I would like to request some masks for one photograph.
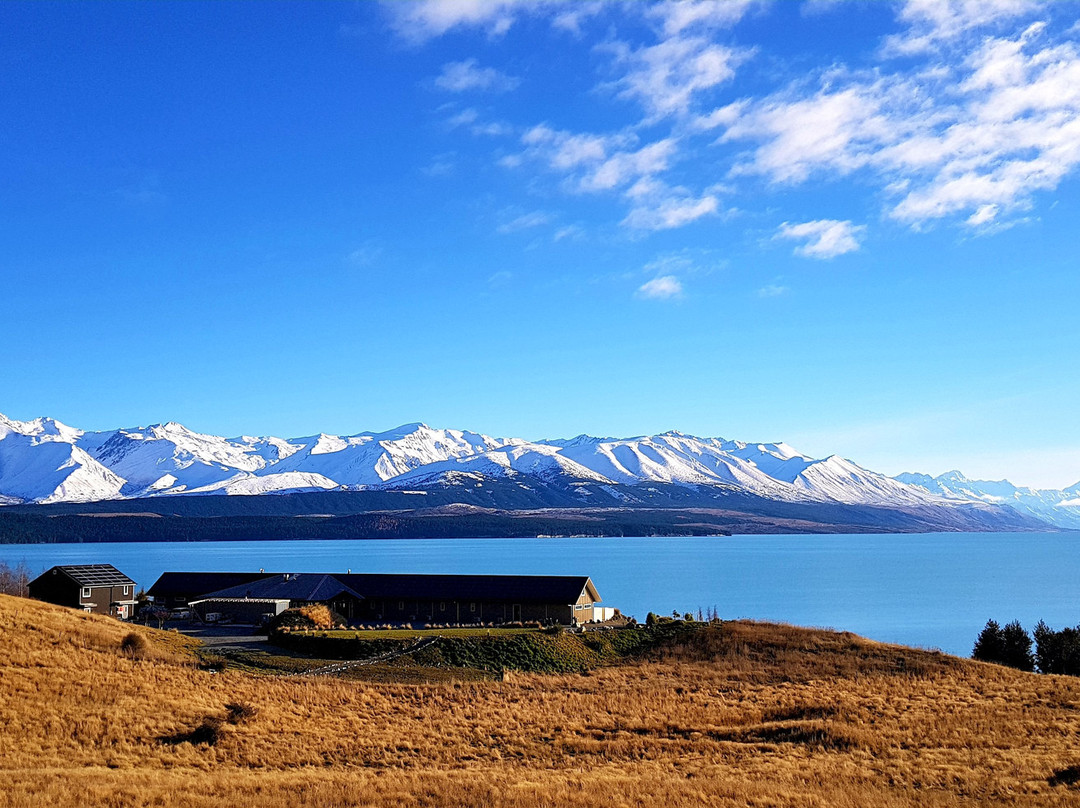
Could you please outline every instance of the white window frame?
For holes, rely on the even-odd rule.
[[[82,597],[87,598],[92,597],[92,588],[88,586],[84,586],[82,589]]]
[[[128,594],[129,596],[129,585],[124,585],[123,588],[123,595],[127,596]]]

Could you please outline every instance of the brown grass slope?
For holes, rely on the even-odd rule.
[[[513,675],[506,681],[409,685],[209,673],[199,669],[184,638],[0,595],[0,806],[193,806],[486,805],[513,806],[887,806],[1078,805],[1080,795],[1080,680],[1033,675],[927,652],[877,644],[846,634],[753,623],[731,623],[674,642],[641,662],[599,669],[588,675]],[[147,637],[145,647],[123,650],[122,641],[133,630]]]

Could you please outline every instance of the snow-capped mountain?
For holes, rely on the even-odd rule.
[[[10,420],[0,414],[0,504],[31,501],[46,504],[56,502],[87,502],[117,497],[125,483],[124,479],[97,461],[74,443],[83,433],[51,419],[42,418],[24,422]]]
[[[299,438],[207,436],[173,423],[89,433],[46,418],[18,422],[0,415],[0,504],[72,502],[198,494],[247,495],[338,490],[408,490],[434,486],[482,486],[484,481],[499,481],[526,490],[555,488],[587,505],[597,485],[618,500],[634,487],[674,486],[674,490],[747,494],[774,502],[839,504],[891,508],[966,508],[970,513],[1030,499],[1023,489],[972,491],[944,478],[891,478],[836,456],[815,460],[782,443],[753,443],[672,433],[630,438],[581,437],[533,442],[516,438],[495,438],[473,432],[432,428],[419,422],[384,432],[341,436],[322,434]],[[1080,489],[1047,505],[1080,516]],[[1025,513],[1048,519],[1030,508]]]
[[[935,477],[917,473],[904,473],[897,476],[896,480],[910,487],[916,487],[945,499],[960,502],[976,502],[1007,506],[1021,513],[1063,528],[1080,529],[1080,482],[1068,488],[1060,490],[1018,487],[1006,480],[994,481],[970,480],[960,472],[954,470]]]

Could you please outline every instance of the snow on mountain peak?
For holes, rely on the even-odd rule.
[[[33,438],[40,442],[53,441],[68,443],[73,443],[82,435],[82,431],[68,426],[50,417],[39,417],[30,421],[20,421],[8,418],[0,413],[0,439],[8,434],[18,434]]]
[[[579,483],[639,485],[654,483],[736,489],[767,498],[792,501],[921,505],[968,499],[974,496],[959,484],[962,474],[940,482],[888,478],[835,455],[816,461],[784,443],[747,443],[719,438],[700,438],[675,430],[652,436],[605,438],[583,435],[568,439],[530,441],[518,438],[497,438],[471,431],[433,428],[421,422],[405,424],[390,430],[341,436],[323,433],[301,438],[254,437],[225,438],[196,432],[174,421],[149,426],[85,433],[49,419],[20,422],[0,416],[0,501],[46,501],[153,496],[184,493],[258,494],[288,491],[397,487],[441,479],[531,477],[556,485]],[[983,491],[980,502],[991,501],[991,494]],[[1080,499],[1080,489],[1069,498]]]
[[[1007,480],[991,481],[970,479],[958,471],[954,470],[935,477],[923,474],[907,473],[898,475],[896,479],[912,487],[917,487],[956,502],[973,502],[1007,506],[1020,513],[1063,528],[1080,529],[1080,508],[1072,507],[1072,503],[1080,494],[1080,483],[1072,488],[1061,490],[1042,490],[1016,486]]]

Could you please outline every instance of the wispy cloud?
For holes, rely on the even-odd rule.
[[[898,17],[909,26],[904,32],[887,37],[883,46],[883,52],[887,55],[913,55],[935,50],[973,30],[996,26],[1029,16],[1045,7],[1046,3],[1039,0],[904,0]]]
[[[660,198],[653,203],[635,206],[625,218],[622,223],[627,226],[639,230],[664,230],[682,227],[704,217],[717,213],[720,205],[716,195],[708,194],[698,197],[686,194],[685,189],[672,189],[672,195]]]
[[[680,298],[683,293],[683,286],[677,277],[672,274],[655,278],[641,285],[637,291],[637,296],[644,299],[661,300],[668,300]]]
[[[821,76],[821,88],[807,96],[799,85],[759,100],[729,105],[699,119],[699,126],[714,124],[724,129],[720,143],[754,139],[759,145],[736,164],[736,174],[761,174],[776,183],[800,184],[813,177],[841,177],[860,170],[877,177],[886,196],[896,200],[886,212],[891,218],[915,227],[957,215],[971,228],[995,224],[1001,215],[1030,207],[1036,192],[1052,190],[1080,165],[1080,51],[1072,42],[1047,42],[1044,25],[1035,23],[1013,37],[984,37],[979,45],[951,60],[934,61],[919,75],[877,73],[869,76],[843,71]]]
[[[735,69],[750,56],[750,51],[737,49],[717,44],[702,36],[680,36],[676,35],[662,40],[657,44],[632,50],[624,46],[615,49],[616,59],[626,67],[625,75],[616,83],[620,90],[620,96],[638,101],[648,112],[648,120],[655,120],[670,115],[685,115],[689,113],[695,94],[712,89],[731,80],[735,74]]]
[[[785,295],[789,293],[790,289],[786,286],[778,284],[769,284],[760,288],[757,293],[758,297],[763,298],[773,298]]]
[[[518,216],[504,223],[497,228],[497,232],[503,234],[507,234],[538,227],[546,224],[551,221],[550,215],[542,211],[533,211]]]
[[[443,65],[442,72],[434,81],[435,85],[442,90],[457,93],[472,91],[506,92],[514,89],[521,83],[518,78],[505,74],[494,68],[488,67],[480,67],[476,58],[471,58],[458,62],[451,62]]]
[[[384,250],[379,244],[373,241],[367,241],[362,244],[350,252],[346,257],[346,262],[356,267],[366,268],[375,265],[382,258]]]
[[[840,255],[856,251],[860,248],[859,238],[865,232],[865,226],[854,225],[851,221],[825,220],[819,220],[795,224],[785,222],[779,228],[775,238],[802,241],[802,245],[795,248],[794,253],[804,257],[820,259],[830,259]]]
[[[458,125],[476,135],[501,136],[523,131],[518,154],[501,150],[497,160],[505,167],[543,166],[567,193],[609,194],[623,204],[622,224],[634,230],[661,230],[683,226],[719,211],[718,183],[733,183],[737,194],[757,177],[767,180],[766,191],[818,181],[853,181],[874,190],[885,217],[917,230],[943,220],[984,233],[1001,229],[1080,168],[1080,45],[1051,24],[1057,5],[1039,0],[904,0],[895,4],[897,27],[857,64],[834,63],[778,85],[773,91],[739,98],[730,95],[737,75],[757,53],[754,44],[737,43],[735,25],[760,4],[749,0],[677,0],[655,3],[570,4],[551,0],[430,0],[390,6],[399,28],[422,40],[461,26],[504,34],[519,17],[545,18],[563,32],[603,26],[606,37],[594,51],[607,67],[595,86],[595,97],[619,104],[621,122],[607,131],[581,131],[572,126],[518,121],[513,125],[460,120]],[[453,91],[507,89],[516,80],[472,59],[447,64],[438,82]],[[811,4],[811,12],[839,8],[827,0]],[[829,250],[807,246],[803,254],[818,256]]]
[[[493,36],[501,36],[509,30],[518,14],[546,11],[549,7],[557,4],[551,0],[449,0],[415,0],[415,2],[391,2],[383,4],[392,17],[394,27],[403,38],[419,42],[440,36],[457,27],[480,27]]]
[[[585,237],[585,231],[580,225],[572,224],[558,228],[553,235],[553,241],[559,242],[565,240],[579,240]]]

